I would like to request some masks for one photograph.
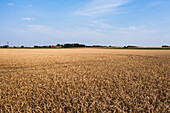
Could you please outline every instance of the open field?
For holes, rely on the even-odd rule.
[[[147,47],[140,47],[134,48],[136,47],[131,48],[127,48],[117,47],[106,47],[106,49],[127,49],[140,50],[170,50],[170,47],[165,48],[159,47],[155,48],[157,47],[149,47],[151,48]]]
[[[170,59],[170,50],[127,50],[105,49],[0,49],[0,113],[7,112],[51,112],[111,112],[162,112],[168,112],[169,108],[169,100],[170,96],[169,91]]]

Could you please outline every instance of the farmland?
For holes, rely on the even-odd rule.
[[[168,112],[169,108],[169,88],[170,62],[170,50],[127,50],[105,49],[0,49],[0,113],[7,112],[73,112],[138,112]]]

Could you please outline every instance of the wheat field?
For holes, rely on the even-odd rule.
[[[78,113],[105,112],[109,113],[130,112],[135,113],[140,112],[157,113],[155,112],[165,113],[170,112],[169,107],[170,100],[169,87],[170,63],[170,51],[166,50],[127,50],[105,49],[0,49],[0,112],[4,113],[8,112],[13,113],[20,112],[45,113],[49,112],[60,113],[68,112],[73,113],[77,112]]]

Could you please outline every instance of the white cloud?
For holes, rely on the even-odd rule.
[[[9,6],[15,5],[12,3],[8,3]]]
[[[142,26],[144,25],[140,26],[136,26],[122,27],[117,29],[116,32],[116,33],[123,34],[137,34],[135,33],[139,34],[143,34],[141,33],[146,34],[150,34],[158,32],[158,31],[153,29],[149,29],[148,26]]]
[[[89,44],[98,44],[109,45],[122,46],[130,44],[130,45],[147,46],[160,45],[161,43],[165,43],[169,41],[169,35],[167,35],[168,31],[164,32],[161,33],[160,31],[153,28],[144,27],[146,28],[144,28],[140,26],[135,26],[138,30],[136,31],[120,30],[120,28],[107,30],[106,32],[97,31],[93,29],[85,28],[79,28],[61,29],[63,30],[59,29],[53,27],[41,25],[30,25],[23,29],[19,29],[10,31],[10,35],[21,41],[20,43],[24,44],[37,45],[35,44],[42,45],[54,44],[61,43],[73,43],[75,42]],[[3,32],[0,34],[2,34],[6,35],[7,34]],[[119,32],[115,31],[117,30],[121,31]],[[15,42],[19,43],[19,41]],[[19,36],[17,35],[20,34]],[[159,38],[162,37],[161,39]],[[15,39],[14,42],[16,41]]]
[[[21,20],[30,21],[35,19],[27,17],[25,18],[21,18]]]
[[[104,34],[100,32],[93,30],[91,30],[87,28],[74,28],[66,29],[62,30],[47,26],[39,25],[28,25],[29,30],[30,34],[32,32],[33,34],[37,34],[38,32],[38,34],[43,36],[44,37],[49,38],[56,41],[65,42],[88,42],[88,40],[90,44],[91,41],[94,42],[96,41],[96,36],[98,40],[102,40],[103,38],[107,37],[106,34]]]
[[[74,12],[74,14],[84,16],[100,16],[109,12],[116,12],[118,7],[130,2],[132,0],[91,0],[93,1],[87,4],[82,8],[81,8],[78,10]]]
[[[121,29],[119,30],[126,31],[137,31],[139,29],[135,26],[128,26],[130,27],[126,27],[122,28],[124,27],[118,29]]]
[[[92,21],[89,25],[94,27],[98,29],[111,29],[113,27],[110,25],[105,23],[105,20],[94,20],[96,21]]]
[[[47,26],[39,25],[28,25],[28,29],[29,27],[32,31],[44,33],[49,33],[50,35],[51,32],[55,32],[57,31],[53,28]]]

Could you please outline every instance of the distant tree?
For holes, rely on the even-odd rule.
[[[57,44],[56,46],[61,46],[61,44]]]
[[[4,46],[1,47],[3,48],[8,48],[10,46],[6,45]]]
[[[79,47],[80,44],[76,43],[75,44],[74,42],[73,47]]]
[[[102,47],[99,45],[92,45],[92,47]]]
[[[170,46],[166,45],[162,45],[162,47],[170,47]]]
[[[22,48],[24,48],[23,44],[21,47]]]
[[[64,44],[64,48],[69,48],[73,47],[73,44]]]
[[[85,45],[84,44],[80,44],[79,47],[85,47]]]
[[[34,48],[38,48],[37,44],[36,46],[35,44]]]
[[[138,46],[134,46],[128,45],[127,48],[136,48]]]
[[[42,48],[50,48],[47,46],[42,46]]]

